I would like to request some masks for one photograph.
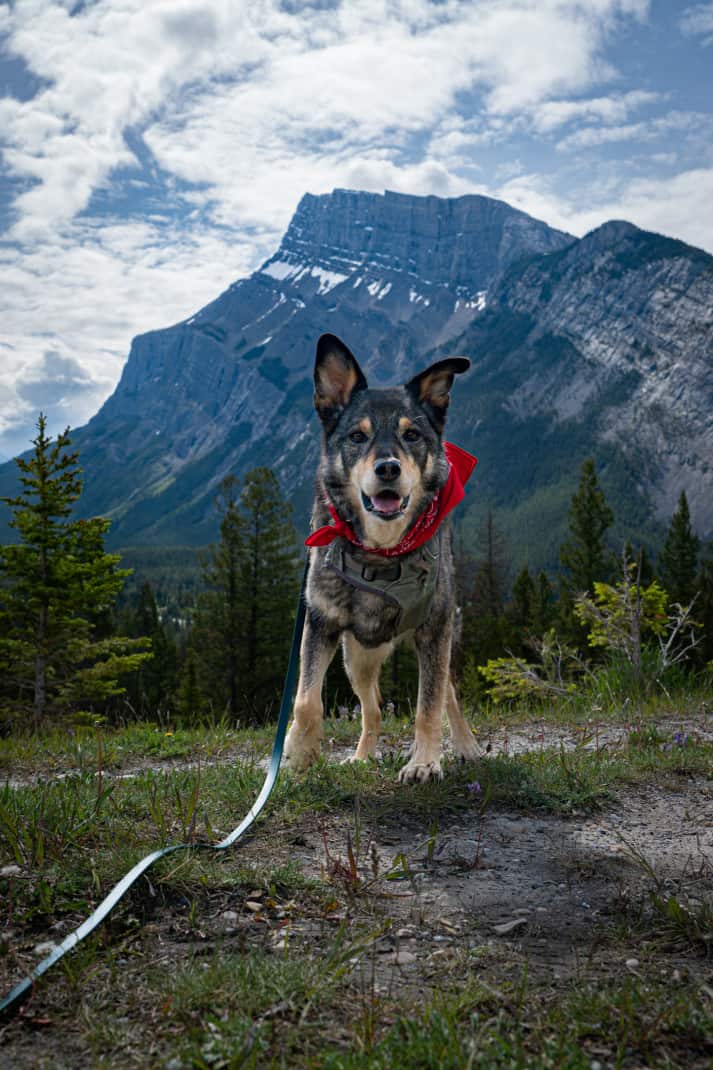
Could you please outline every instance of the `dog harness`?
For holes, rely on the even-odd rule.
[[[449,465],[449,474],[446,484],[437,492],[429,506],[397,545],[391,548],[371,548],[363,545],[348,522],[341,519],[331,503],[327,503],[334,523],[320,527],[304,541],[307,546],[328,546],[324,564],[351,586],[381,598],[399,610],[396,626],[398,636],[416,628],[425,621],[437,581],[441,552],[441,525],[446,516],[465,496],[464,486],[477,464],[476,458],[453,444],[446,442],[444,448]],[[383,562],[376,560],[366,563],[356,557],[355,550],[389,559]]]
[[[357,560],[351,545],[347,541],[334,542],[330,545],[325,556],[325,566],[339,576],[345,582],[353,587],[379,597],[400,611],[396,623],[397,635],[401,635],[418,627],[425,621],[437,582],[440,560],[441,533],[439,529],[432,539],[401,560],[391,560],[372,564]]]

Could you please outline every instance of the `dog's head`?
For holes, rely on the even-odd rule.
[[[447,479],[448,467],[441,441],[454,376],[469,369],[470,361],[457,356],[436,362],[400,388],[369,389],[366,379],[351,351],[335,335],[325,334],[318,341],[315,366],[315,407],[322,422],[324,433],[320,476],[332,504],[343,519],[349,521],[363,544],[386,549],[395,546]]]

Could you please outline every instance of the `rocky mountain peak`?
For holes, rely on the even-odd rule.
[[[299,528],[307,526],[320,434],[313,414],[311,373],[316,339],[326,330],[340,335],[354,351],[373,386],[404,382],[436,357],[456,353],[472,357],[473,371],[458,384],[448,434],[480,458],[473,510],[492,505],[531,565],[553,563],[582,458],[596,455],[608,490],[631,521],[621,534],[639,541],[639,526],[664,522],[684,486],[699,535],[713,535],[713,257],[682,243],[615,219],[578,240],[495,199],[474,195],[450,199],[336,189],[324,195],[305,194],[276,253],[249,277],[240,280],[185,322],[135,338],[118,388],[88,425],[73,433],[85,473],[83,513],[111,517],[113,544],[204,543],[215,537],[214,491],[222,478],[264,463],[272,467],[294,503]],[[0,467],[0,493],[14,494],[16,466]]]
[[[526,253],[544,253],[567,245],[573,238],[496,199],[472,194],[450,199],[433,196],[423,197],[387,191],[384,195],[336,188],[331,194],[303,196],[277,253],[261,269],[276,278],[294,277],[295,269],[308,265],[348,278],[357,271],[394,273],[433,284],[474,292],[486,290],[497,274]]]

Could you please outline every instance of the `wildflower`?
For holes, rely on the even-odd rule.
[[[175,734],[171,731],[166,731],[164,734],[165,737],[173,737],[174,735]]]
[[[481,786],[479,782],[475,781],[467,785],[467,789],[470,795],[475,795],[480,794],[481,790]]]

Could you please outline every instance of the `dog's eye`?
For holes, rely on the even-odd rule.
[[[351,442],[355,444],[360,444],[366,442],[368,436],[362,431],[357,429],[349,433],[348,437]]]
[[[414,442],[421,438],[421,434],[419,430],[414,427],[409,427],[404,431],[403,436],[404,440],[408,442]]]

